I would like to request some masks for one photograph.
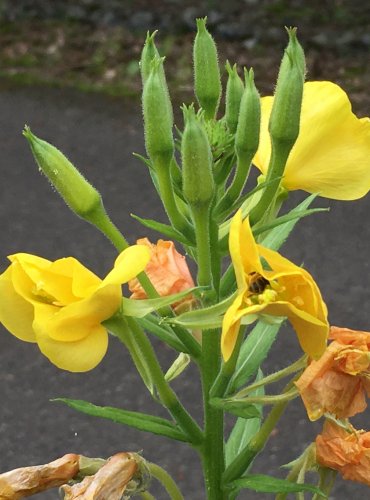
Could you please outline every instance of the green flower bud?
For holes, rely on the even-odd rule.
[[[242,81],[238,74],[236,63],[232,68],[227,60],[226,65],[226,69],[228,73],[228,79],[226,89],[225,116],[226,122],[230,132],[235,133],[237,127],[240,105],[242,97],[244,90],[244,86]]]
[[[241,101],[240,107],[239,116],[235,138],[235,149],[238,159],[250,163],[258,148],[259,142],[260,126],[261,116],[260,97],[254,82],[254,73],[252,67],[249,72],[245,69],[245,87]]]
[[[89,219],[92,214],[99,210],[102,205],[101,197],[99,193],[82,175],[66,157],[56,148],[47,142],[37,137],[33,134],[27,125],[22,133],[28,141],[35,159],[40,169],[47,177],[51,183],[62,197],[66,203],[76,214],[85,219]]]
[[[168,168],[174,154],[173,125],[173,115],[172,106],[167,86],[163,75],[163,64],[164,58],[155,57],[151,64],[151,69],[148,77],[144,85],[142,100],[144,120],[144,126],[146,150],[152,162],[155,169],[163,167]]]
[[[151,64],[154,58],[160,58],[160,55],[155,45],[154,40],[157,30],[150,34],[147,31],[147,36],[145,42],[141,55],[140,63],[139,64],[141,72],[142,81],[143,85],[144,85],[149,76],[151,69]],[[161,68],[163,72],[163,77],[164,75],[163,65]]]
[[[272,142],[277,141],[293,146],[299,134],[299,130],[301,107],[305,74],[305,59],[303,50],[297,39],[296,32],[296,28],[291,28],[287,30],[289,37],[289,42],[284,54],[279,71],[274,100],[269,123],[269,131],[271,136]]]
[[[193,105],[188,108],[183,107],[185,126],[182,137],[181,148],[183,172],[183,193],[185,198],[191,206],[195,206],[206,205],[210,203],[214,195],[213,163],[212,154],[209,143],[208,138],[203,126],[195,113]]]
[[[193,57],[194,61],[195,94],[200,105],[205,112],[205,117],[208,119],[214,118],[217,112],[222,91],[221,86],[220,72],[218,64],[217,48],[212,37],[206,28],[206,23],[207,17],[196,20],[197,26],[197,34],[194,43]]]

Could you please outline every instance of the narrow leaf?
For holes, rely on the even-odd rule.
[[[227,400],[220,398],[212,398],[209,403],[216,408],[218,408],[233,414],[244,419],[249,419],[259,417],[261,417],[261,409],[255,405],[240,401],[233,401]]]
[[[253,436],[259,431],[261,424],[261,415],[257,417],[248,419],[238,418],[230,434],[225,447],[225,455],[226,467],[238,456],[241,451],[250,441]],[[250,394],[254,396],[264,396],[264,387],[261,386]],[[263,376],[261,369],[255,381],[260,380]]]
[[[131,214],[131,218],[132,217],[146,227],[153,230],[158,232],[171,239],[171,240],[175,240],[186,245],[191,245],[191,244],[184,235],[169,225],[155,221],[156,220],[142,218],[134,214]]]
[[[59,398],[51,400],[53,401],[61,402],[76,410],[88,415],[106,419],[144,431],[160,435],[163,435],[176,440],[186,442],[188,441],[187,437],[171,422],[165,419],[147,414],[110,407],[97,406],[91,403],[81,400],[76,400],[65,398]]]
[[[228,484],[228,488],[240,490],[243,489],[249,489],[263,493],[293,493],[307,491],[318,494],[324,498],[327,496],[321,492],[318,488],[312,485],[293,483],[289,481],[262,474],[249,474]]]
[[[256,237],[261,234],[272,229],[280,227],[285,223],[311,215],[315,213],[327,211],[330,209],[326,208],[317,208],[313,209],[303,210],[299,212],[292,213],[292,211],[282,216],[278,217],[270,223],[259,226],[253,228],[253,235]]]
[[[164,323],[162,318],[156,317],[152,315],[148,315],[144,318],[137,318],[137,321],[145,330],[154,335],[169,346],[179,352],[188,353],[188,350],[173,332],[169,326]]]
[[[283,321],[279,323],[271,325],[260,320],[247,337],[242,346],[239,355],[235,371],[229,386],[228,393],[231,393],[246,383],[250,378],[256,374],[259,367],[266,357],[275,339]]]

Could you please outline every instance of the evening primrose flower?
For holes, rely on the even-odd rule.
[[[0,322],[15,336],[24,341],[37,343],[42,353],[57,367],[73,372],[83,372],[93,369],[102,359],[106,353],[108,342],[108,334],[106,329],[101,323],[112,316],[119,308],[121,300],[121,284],[125,283],[143,271],[150,258],[150,252],[146,247],[135,245],[124,250],[117,258],[113,268],[103,280],[99,278],[73,257],[59,259],[54,262],[26,253],[19,253],[8,257],[12,263],[0,277]]]
[[[370,189],[370,118],[364,118],[359,119],[351,112],[351,104],[346,93],[337,85],[331,82],[306,82],[304,86],[299,136],[289,155],[285,169],[282,184],[287,190],[302,190],[329,198],[340,200],[354,200],[366,195]],[[261,131],[259,147],[253,162],[264,175],[267,171],[271,152],[271,146],[268,128],[268,124],[273,102],[273,96],[261,98]]]
[[[366,484],[370,487],[370,432],[356,430],[348,424],[348,429],[345,428],[327,419],[324,425],[322,434],[318,435],[316,439],[316,459],[318,464],[322,466],[337,470],[340,472],[344,479],[355,481]]]
[[[307,411],[310,420],[316,420],[329,411],[338,418],[348,418],[366,409],[366,403],[365,394],[370,395],[370,332],[356,331],[345,328],[331,327],[329,338],[333,340],[319,360],[311,362],[296,383]]]
[[[253,237],[248,218],[243,221],[240,209],[231,220],[229,241],[230,253],[235,272],[238,289],[236,298],[225,314],[222,329],[221,347],[223,356],[226,362],[231,355],[236,342],[241,321],[244,316],[261,314],[288,318],[296,332],[303,351],[313,358],[319,358],[325,349],[328,331],[327,310],[315,281],[308,272],[289,261],[276,252],[257,244]],[[264,269],[261,262],[261,258],[266,261],[270,269]]]

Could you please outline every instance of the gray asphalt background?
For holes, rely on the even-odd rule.
[[[59,147],[100,191],[110,215],[132,243],[146,231],[130,217],[130,211],[145,217],[165,219],[145,168],[132,155],[132,151],[143,152],[141,115],[139,103],[56,89],[3,89],[0,93],[0,182],[1,273],[7,266],[6,255],[21,251],[40,255],[52,260],[72,254],[102,277],[109,270],[115,257],[115,251],[99,232],[73,215],[38,172],[21,132],[26,122],[34,132]],[[135,451],[142,450],[145,457],[165,467],[179,483],[186,499],[199,500],[204,498],[200,466],[197,455],[184,445],[81,414],[49,400],[61,396],[84,399],[95,403],[165,415],[162,409],[148,397],[125,350],[113,338],[103,362],[94,370],[85,374],[73,374],[58,370],[43,357],[35,346],[21,342],[0,327],[0,471],[6,471],[16,467],[47,462],[69,452],[106,457],[122,450]],[[323,199],[316,202],[316,206],[330,206],[332,212],[319,214],[303,221],[283,250],[285,255],[298,263],[302,262],[318,281],[329,308],[331,324],[369,330],[370,289],[368,285],[370,232],[369,221],[370,197],[354,202],[335,202]],[[321,423],[309,423],[300,402],[296,400],[290,406],[263,454],[256,461],[254,471],[284,476],[279,466],[296,458],[321,428]],[[264,369],[269,373],[297,359],[300,353],[294,334],[288,330],[283,330]],[[202,419],[196,370],[190,368],[173,384],[184,403],[197,419]],[[349,498],[370,498],[368,489],[353,483],[338,481],[331,498],[341,500]],[[156,350],[165,368],[173,356],[168,348],[155,341]],[[354,422],[370,429],[367,412]],[[47,500],[57,498],[57,492],[53,491],[33,498]],[[269,495],[243,493],[240,498],[273,498]],[[167,498],[164,493],[154,488],[158,499]],[[291,197],[296,202],[301,195]]]

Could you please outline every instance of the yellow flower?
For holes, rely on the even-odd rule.
[[[101,323],[110,317],[118,310],[121,300],[121,284],[125,283],[143,271],[150,258],[150,252],[146,247],[135,245],[123,251],[116,260],[113,268],[103,280],[99,278],[73,257],[59,259],[54,262],[26,253],[19,253],[9,257],[11,264],[0,277],[0,321],[10,332],[21,340],[37,343],[42,353],[54,364],[60,368],[73,372],[81,372],[93,369],[102,359],[106,353],[108,342],[108,333]]]
[[[370,188],[370,118],[359,119],[351,112],[351,104],[346,93],[333,82],[323,82],[306,82],[304,88],[299,136],[289,156],[286,166],[282,183],[287,190],[296,190],[300,189],[312,193],[318,193],[324,197],[341,200],[354,200],[366,195]],[[266,175],[271,152],[271,145],[268,130],[268,124],[273,102],[273,97],[269,96],[261,99],[261,131],[259,148],[253,162]]]
[[[253,237],[248,218],[243,222],[240,209],[231,220],[229,242],[230,252],[235,272],[238,289],[238,293],[236,298],[225,314],[223,322],[221,344],[222,353],[226,362],[230,358],[235,345],[242,317],[248,315],[263,314],[288,318],[296,332],[302,349],[313,358],[319,358],[325,349],[329,327],[327,320],[327,310],[315,281],[308,272],[289,261],[276,252],[257,244]],[[265,270],[261,263],[261,258],[267,262],[270,270]]]

